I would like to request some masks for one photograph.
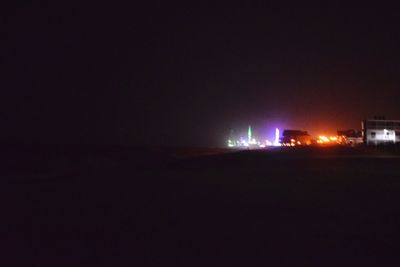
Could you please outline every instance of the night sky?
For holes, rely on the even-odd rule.
[[[213,4],[187,7],[162,1],[145,4],[82,1],[52,3],[14,5],[8,9],[2,23],[2,57],[3,69],[1,107],[1,141],[19,143],[104,144],[222,146],[231,129],[239,132],[251,124],[257,133],[271,133],[275,127],[308,130],[311,134],[335,133],[337,129],[360,128],[362,119],[378,115],[400,120],[400,35],[398,10],[334,5],[328,8],[287,7],[279,9],[268,6],[234,6],[226,2],[220,5]]]

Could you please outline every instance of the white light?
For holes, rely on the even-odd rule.
[[[275,133],[275,140],[273,145],[276,146],[280,146],[281,144],[279,142],[279,130],[280,129],[276,128]]]

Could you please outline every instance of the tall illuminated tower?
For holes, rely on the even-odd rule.
[[[277,127],[275,130],[275,137],[274,146],[279,146],[280,145],[279,140],[279,134],[280,136],[279,131],[279,130]]]
[[[248,143],[250,143],[252,139],[252,133],[251,126],[249,126],[248,129]]]

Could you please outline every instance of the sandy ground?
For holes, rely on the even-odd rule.
[[[230,153],[191,153],[191,157],[178,157],[169,150],[152,156],[145,150],[114,151],[90,153],[64,153],[61,161],[58,153],[39,162],[42,166],[36,169],[18,164],[4,166],[0,184],[1,230],[2,266],[399,266],[398,253],[400,213],[400,158],[393,154],[373,150],[342,148],[307,148],[293,150],[245,151]],[[47,165],[56,162],[56,167]]]

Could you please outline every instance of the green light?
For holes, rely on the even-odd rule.
[[[252,139],[252,132],[251,127],[249,124],[248,131],[248,142],[250,143]]]

